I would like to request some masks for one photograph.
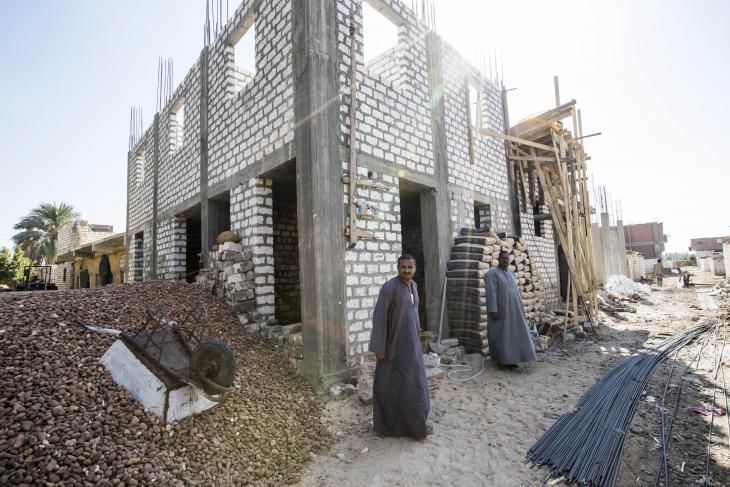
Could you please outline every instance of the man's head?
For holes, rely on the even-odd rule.
[[[509,265],[510,259],[510,252],[504,250],[499,252],[498,259],[499,267],[504,270],[507,270]]]
[[[416,270],[416,260],[412,255],[408,254],[402,254],[398,259],[398,277],[403,281],[407,283],[412,280]]]
[[[662,262],[662,259],[660,258],[657,259],[659,264],[660,263]]]

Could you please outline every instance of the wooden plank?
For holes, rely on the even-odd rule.
[[[383,191],[389,191],[390,189],[389,187],[382,184],[362,179],[357,179],[355,185]],[[349,184],[349,176],[342,176],[342,180],[344,184]]]
[[[555,156],[516,156],[512,155],[507,158],[513,161],[527,161],[534,162],[536,161],[548,163],[555,162]]]
[[[483,128],[472,128],[472,130],[482,135],[485,135],[503,139],[523,145],[547,151],[554,151],[551,147],[546,145],[533,142],[528,140],[515,137],[506,134],[502,134],[498,132]]]
[[[576,100],[571,100],[556,108],[553,108],[535,116],[521,120],[510,129],[510,134],[516,137],[531,140],[535,140],[535,135],[544,132],[545,128],[549,128],[555,123],[571,115],[572,107],[576,105]]]

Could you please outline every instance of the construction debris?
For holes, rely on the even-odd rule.
[[[271,351],[257,336],[246,333],[226,303],[201,291],[197,286],[171,281],[156,281],[78,291],[63,291],[51,294],[32,294],[0,298],[0,318],[4,331],[0,336],[0,474],[0,485],[34,484],[93,485],[137,485],[155,483],[162,485],[279,485],[296,483],[311,452],[325,450],[332,442],[321,421],[322,406],[303,379],[293,373],[282,355]],[[93,333],[71,324],[74,317],[130,332],[145,319],[146,308],[165,309],[171,319],[182,321],[191,309],[207,309],[209,324],[204,334],[228,342],[240,360],[234,385],[236,389],[224,403],[209,412],[164,426],[118,386],[97,361],[115,338]]]
[[[651,294],[651,287],[648,285],[635,282],[623,275],[613,275],[608,278],[605,288],[608,292],[615,294],[624,296],[647,295]]]
[[[239,314],[249,312],[255,309],[255,277],[251,251],[240,244],[240,239],[236,233],[231,231],[224,231],[217,237],[218,243],[209,254],[210,267],[202,268],[196,277],[196,282],[205,290],[214,294],[220,298],[225,299],[234,311]]]

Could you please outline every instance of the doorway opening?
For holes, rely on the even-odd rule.
[[[201,205],[197,204],[181,214],[185,219],[185,278],[186,282],[190,283],[194,282],[197,275],[201,269],[202,257],[201,216]]]
[[[560,288],[560,296],[562,300],[566,300],[569,298],[567,289],[569,277],[569,267],[567,261],[567,259],[562,246],[557,243],[558,263],[559,278]]]
[[[231,230],[230,207],[230,191],[225,191],[208,199],[208,241],[211,246],[216,245],[218,235],[224,231]],[[210,248],[202,250],[206,252],[211,250]]]
[[[424,257],[423,233],[421,215],[421,188],[414,184],[401,180],[399,184],[400,202],[401,228],[402,253],[413,255],[416,260],[416,272],[414,278],[418,289],[420,326],[422,330],[427,329],[426,284],[426,263]]]
[[[300,275],[297,193],[296,176],[296,160],[291,160],[270,171],[262,177],[272,180],[272,210],[273,244],[274,287],[275,301],[275,318],[280,325],[287,325],[301,322],[301,298]]]

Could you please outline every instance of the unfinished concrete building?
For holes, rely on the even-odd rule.
[[[557,253],[550,220],[534,220],[532,207],[522,211],[515,202],[504,140],[478,135],[475,127],[503,133],[508,130],[503,87],[486,79],[454,49],[433,32],[400,0],[365,0],[398,29],[394,47],[369,63],[364,63],[363,4],[349,0],[272,0],[264,2],[244,1],[218,34],[202,51],[199,58],[128,154],[128,194],[127,229],[129,280],[164,278],[191,280],[208,259],[217,234],[230,228],[241,236],[243,245],[252,252],[255,312],[267,319],[303,324],[303,373],[319,389],[346,376],[366,358],[373,309],[381,284],[395,274],[397,256],[405,252],[416,255],[420,271],[416,278],[422,295],[424,328],[437,329],[443,277],[454,235],[464,226],[488,226],[513,234],[518,228],[542,266],[549,301],[558,299]],[[246,36],[255,36],[255,66],[247,71],[237,63],[237,44]]]
[[[663,222],[651,222],[638,224],[626,225],[623,227],[625,246],[626,250],[638,252],[642,254],[646,259],[652,259],[655,261],[662,256],[668,237],[664,233]]]

